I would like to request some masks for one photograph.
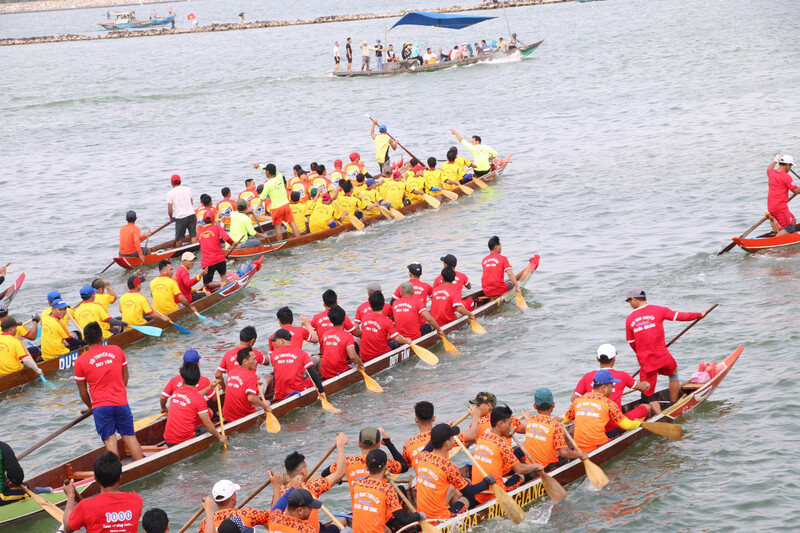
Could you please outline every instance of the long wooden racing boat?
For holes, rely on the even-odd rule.
[[[241,266],[236,273],[229,274],[230,283],[217,291],[193,303],[194,307],[200,312],[208,309],[220,303],[247,286],[252,279],[262,266],[262,259],[254,262]],[[43,361],[38,358],[37,363],[45,375],[58,370],[71,369],[75,360],[87,348],[82,348],[49,360]],[[24,368],[20,371],[0,377],[0,393],[36,380],[38,376],[32,369]],[[106,340],[105,344],[120,346],[131,344],[146,337],[143,333],[132,329],[128,329],[120,333],[113,335]],[[188,308],[182,306],[177,310],[167,315],[174,321],[192,314]],[[165,329],[169,327],[171,323],[155,318],[146,325]]]
[[[23,283],[26,275],[22,272],[15,281],[15,282],[6,288],[0,295],[0,311],[8,311],[10,305]]]
[[[350,222],[332,228],[317,232],[304,234],[297,238],[286,239],[276,242],[266,243],[262,246],[247,248],[235,248],[230,255],[231,259],[243,259],[261,256],[274,250],[282,250],[304,245],[338,235],[344,232],[357,230]],[[485,182],[489,182],[503,174],[513,154],[509,154],[505,161],[495,169],[481,178]],[[431,207],[428,203],[421,199],[419,201],[399,208],[399,211],[406,215]],[[366,217],[361,220],[365,226],[368,226],[386,220],[381,214],[370,217]],[[460,196],[467,195],[459,187],[449,191]],[[451,201],[441,194],[434,197],[442,203]]]
[[[132,462],[121,440],[119,442],[119,456],[123,458],[122,484],[129,483],[156,472],[179,461],[202,452],[218,442],[212,435],[206,433],[169,448],[164,445],[163,432],[167,421],[163,418],[136,432],[136,436],[146,455],[143,460]],[[51,488],[54,492],[43,494],[50,502],[63,506],[66,499],[61,487],[65,478],[82,479],[80,488],[84,497],[99,493],[99,486],[94,480],[91,473],[95,459],[105,451],[105,447],[100,447],[52,469],[27,479],[26,483],[32,490],[36,487]],[[401,362],[416,357],[408,346],[404,345],[364,364],[367,374],[374,375],[396,366]],[[317,390],[313,387],[272,405],[272,412],[277,417],[281,417],[296,409],[308,406],[318,401]],[[36,514],[43,510],[31,499],[0,507],[0,525]],[[515,290],[510,287],[507,292],[495,299],[487,299],[480,291],[470,295],[478,304],[472,313],[477,317],[484,316],[496,310],[505,302],[514,302]],[[323,382],[328,396],[363,382],[361,374],[355,368]],[[259,410],[224,426],[228,436],[260,425],[264,420],[263,411]],[[424,347],[430,347],[441,341],[434,331],[417,339],[415,343]],[[469,323],[467,317],[460,317],[441,328],[447,333],[463,327]],[[530,274],[520,281],[520,286],[526,285],[530,278]]]
[[[762,251],[784,249],[794,247],[800,245],[800,233],[797,232],[776,237],[774,231],[755,238],[744,238],[736,237],[732,238],[733,242],[744,250],[751,253],[756,253]]]
[[[674,404],[670,403],[668,388],[657,392],[658,399],[664,408],[661,414],[650,418],[649,422],[673,422],[680,416],[694,409],[709,397],[719,385],[731,369],[743,351],[743,346],[739,346],[734,352],[717,365],[717,374],[706,384],[695,384],[688,382],[682,383],[682,397]],[[448,533],[467,531],[480,523],[490,519],[505,516],[502,508],[493,500],[437,525],[438,530]],[[651,435],[647,430],[640,428],[625,433],[589,454],[592,461],[596,464],[602,464],[618,456],[635,443]],[[540,479],[536,478],[509,493],[520,506],[528,506],[543,496],[545,492]],[[564,486],[585,476],[585,470],[581,460],[574,460],[548,473]],[[637,400],[622,406],[625,413],[641,404],[641,400]]]

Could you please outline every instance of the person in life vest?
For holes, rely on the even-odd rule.
[[[221,190],[222,200],[216,204],[216,209],[218,213],[220,223],[224,226],[227,231],[230,227],[230,218],[232,213],[236,211],[236,202],[231,197],[231,191],[229,187],[223,187]]]
[[[794,182],[789,174],[793,165],[793,156],[778,154],[768,168],[767,172],[769,188],[768,199],[768,211],[773,221],[776,232],[776,236],[780,236],[795,232],[795,218],[788,208],[787,192],[791,191],[795,194],[800,194],[800,188]],[[777,164],[779,169],[774,169]]]
[[[398,146],[398,141],[387,133],[387,125],[378,125],[377,121],[373,120],[370,134],[375,143],[376,158],[379,168],[379,174],[384,175],[391,173],[391,163],[389,155],[389,148],[396,150]],[[379,133],[375,133],[375,126],[378,126]]]
[[[359,173],[366,173],[366,168],[364,164],[361,160],[359,152],[352,152],[349,156],[350,162],[344,168],[344,173],[346,178],[352,182],[356,182],[356,175]]]

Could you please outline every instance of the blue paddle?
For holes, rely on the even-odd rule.
[[[192,334],[192,331],[176,323],[171,321],[172,326],[174,326],[176,330],[183,334]]]
[[[52,383],[51,383],[47,380],[46,379],[43,374],[39,375],[40,380],[48,389],[53,390],[57,387]]]
[[[199,312],[195,312],[196,316],[201,320],[211,323],[213,325],[217,326],[221,326],[224,325],[220,322],[208,317],[202,316]]]
[[[133,329],[145,335],[156,337],[160,337],[163,330],[159,328],[152,326],[129,326]]]

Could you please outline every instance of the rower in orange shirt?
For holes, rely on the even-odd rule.
[[[476,463],[472,467],[472,483],[480,483],[484,478],[484,473],[475,465],[480,463],[487,475],[492,475],[497,481],[510,474],[509,478],[498,484],[505,491],[515,489],[524,482],[524,475],[536,471],[542,471],[544,467],[537,463],[529,464],[523,463],[515,456],[512,446],[508,440],[514,429],[512,422],[513,415],[511,409],[506,405],[494,407],[490,416],[491,424],[491,431],[478,436],[473,454]],[[493,499],[495,495],[482,493],[476,495],[476,500],[480,503],[484,503]]]
[[[589,453],[602,446],[611,440],[606,433],[606,427],[610,421],[616,424],[623,430],[628,431],[638,428],[641,424],[641,420],[631,420],[626,417],[618,406],[609,397],[613,392],[613,385],[620,382],[607,369],[601,369],[595,374],[593,382],[593,391],[585,394],[576,400],[572,404],[564,415],[564,423],[575,420],[574,438],[575,442],[584,453]]]
[[[334,161],[334,169],[331,173],[329,179],[332,185],[338,185],[338,182],[346,176],[343,170],[343,165],[342,160],[338,159]]]
[[[119,257],[139,257],[142,262],[145,254],[149,253],[149,248],[142,249],[141,242],[142,238],[147,239],[151,234],[150,230],[142,235],[140,228],[135,224],[137,216],[135,211],[131,210],[126,212],[126,218],[127,224],[120,229],[119,236]]]
[[[204,227],[210,224],[219,224],[219,214],[212,204],[212,200],[209,194],[204,193],[200,195],[201,206],[196,209],[195,212],[198,227]],[[205,220],[210,219],[210,223]]]
[[[250,178],[245,180],[245,190],[239,193],[237,199],[244,199],[249,203],[251,199],[258,196],[256,184],[254,179]]]
[[[480,418],[478,428],[478,436],[490,432],[492,426],[491,421],[491,414],[497,405],[497,400],[494,394],[487,392],[479,392],[473,400],[469,400],[469,403],[475,406],[478,410],[480,414]],[[525,434],[525,428],[520,419],[512,415],[511,422],[514,432],[521,434]],[[524,453],[516,447],[514,450],[516,456],[522,461]],[[506,439],[512,445],[512,440],[510,437]]]
[[[404,459],[410,467],[415,467],[418,454],[431,442],[431,430],[436,419],[434,415],[434,407],[432,403],[427,401],[422,401],[415,404],[414,410],[415,414],[415,421],[419,429],[419,433],[406,441],[402,451]],[[480,417],[478,410],[473,407],[470,411],[472,415],[472,422],[469,427],[466,434],[460,433],[456,433],[464,444],[474,442],[477,436],[478,424]]]
[[[524,448],[530,456],[538,463],[545,465],[545,471],[549,471],[559,467],[574,459],[587,459],[588,455],[583,452],[574,451],[567,446],[564,433],[564,427],[559,420],[554,419],[551,415],[555,405],[552,393],[549,389],[543,388],[535,391],[534,398],[534,404],[537,414],[533,415],[523,409],[522,414],[526,420]]]
[[[231,197],[231,191],[229,187],[223,187],[221,190],[222,200],[216,204],[216,209],[220,219],[220,222],[224,225],[226,230],[230,228],[230,217],[233,212],[236,212],[236,202]]]
[[[350,182],[354,184],[356,180],[356,175],[360,173],[366,173],[366,168],[364,164],[360,159],[360,155],[358,152],[354,152],[349,155],[350,161],[344,168],[344,175]]]
[[[317,168],[317,175],[312,178],[310,176],[310,182],[311,188],[317,189],[323,193],[329,191],[331,187],[331,181],[328,177],[325,165],[320,164]],[[342,178],[340,175],[338,179]]]

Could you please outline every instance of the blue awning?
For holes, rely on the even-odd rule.
[[[452,29],[462,29],[468,26],[487,20],[492,19],[497,17],[478,16],[427,12],[413,12],[405,15],[394,24],[391,29],[397,26],[404,25],[417,25],[442,27]]]

